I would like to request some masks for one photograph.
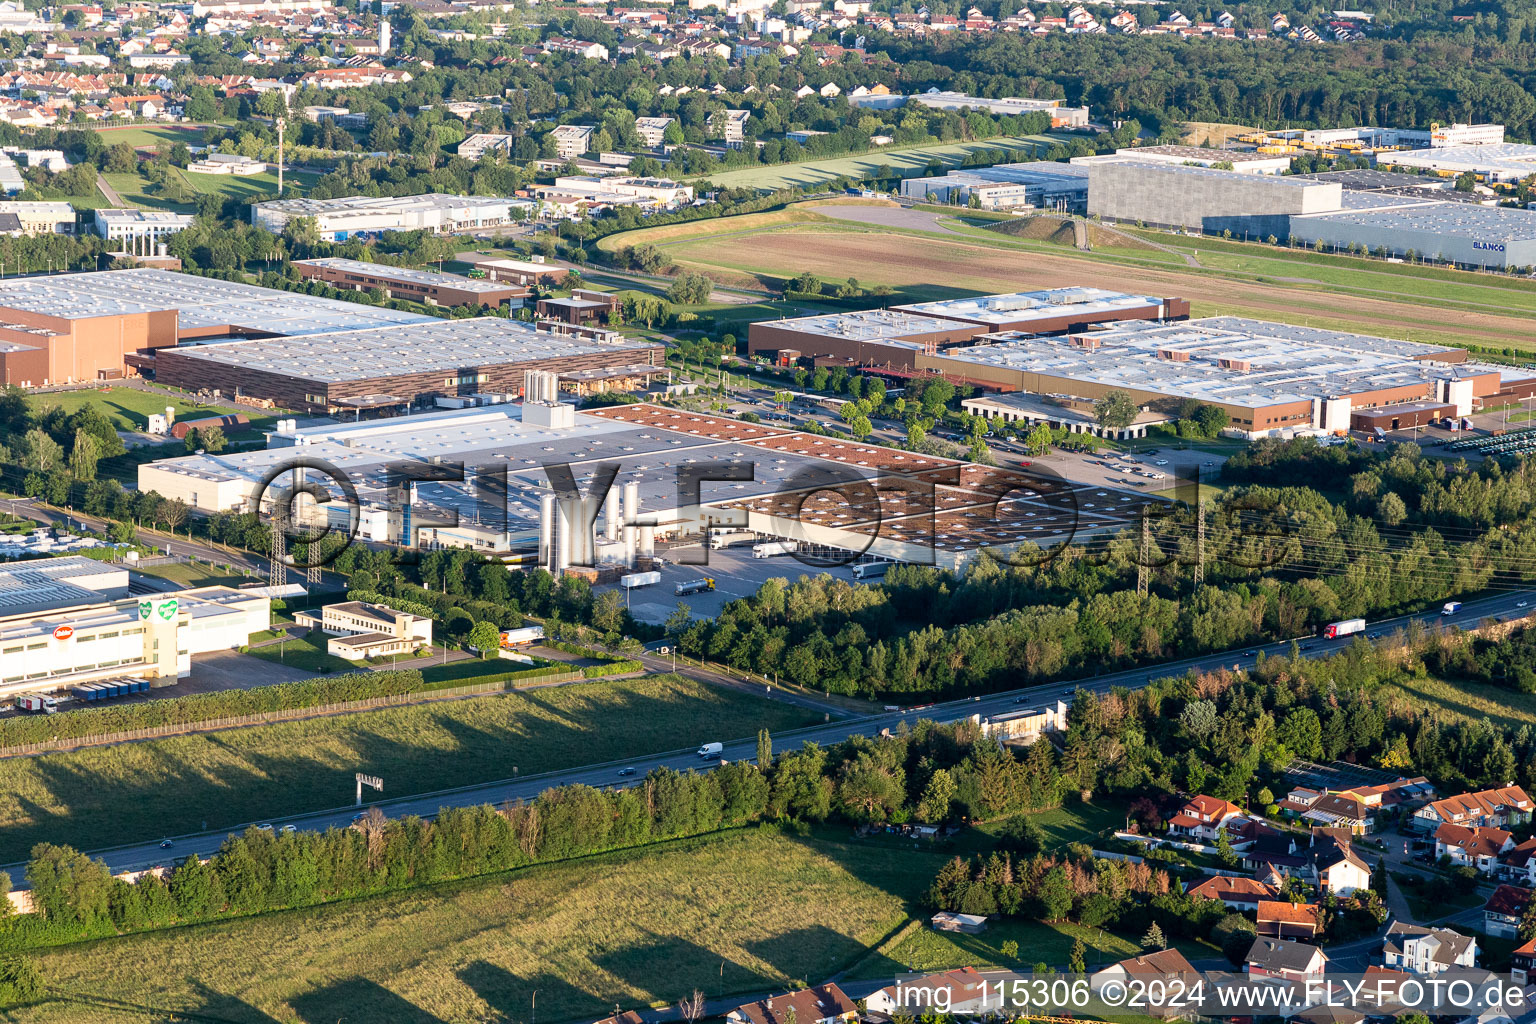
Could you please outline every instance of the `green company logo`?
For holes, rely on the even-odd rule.
[[[139,602],[139,619],[148,620],[157,614],[162,621],[170,621],[174,619],[178,611],[179,605],[179,599],[170,599],[162,601],[144,600]]]
[[[150,618],[153,605],[152,601],[140,601],[138,606],[139,610],[139,617],[141,620]]]
[[[174,618],[178,610],[178,599],[171,599],[159,603],[157,607],[157,611],[162,620],[169,621]]]

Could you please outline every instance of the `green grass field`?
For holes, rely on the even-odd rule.
[[[179,172],[189,187],[201,194],[221,194],[227,197],[245,200],[274,196],[278,193],[276,171],[259,175],[245,176],[215,175]],[[286,171],[284,178],[285,186],[296,185],[307,188],[319,179],[320,175],[310,172]]]
[[[1402,679],[1381,689],[1380,694],[1387,699],[1402,699],[1433,710],[1470,721],[1487,720],[1502,726],[1517,729],[1522,725],[1536,725],[1536,694],[1526,694],[1507,688],[1463,680],[1449,681],[1427,677]]]
[[[249,654],[267,661],[279,663],[312,672],[345,672],[358,667],[349,661],[327,653],[325,635],[306,635],[286,640],[279,644],[249,649]]]
[[[145,431],[150,413],[163,413],[167,406],[175,407],[178,420],[193,419],[227,414],[232,410],[209,406],[181,397],[129,387],[108,387],[44,393],[28,393],[27,399],[34,409],[56,406],[71,414],[86,404],[96,403],[119,430]],[[226,430],[227,436],[254,432],[269,425],[277,417],[253,412],[245,412],[251,424],[242,430]]]
[[[109,146],[124,142],[134,147],[173,144],[178,141],[193,145],[200,144],[204,137],[203,126],[184,126],[145,124],[114,128],[110,127],[97,129],[102,138]]]
[[[761,726],[780,731],[822,720],[802,709],[669,676],[580,684],[63,753],[0,761],[0,864],[23,859],[34,842],[47,840],[91,849],[211,828],[231,827],[264,818],[346,805],[353,794],[353,773],[362,769],[385,777],[392,797],[674,749],[707,734],[724,738],[750,736]]]
[[[130,173],[102,173],[102,177],[127,206],[164,210],[175,212],[193,212],[196,207],[190,203],[178,203],[161,194],[151,194],[148,189],[150,183],[143,175],[137,172]]]
[[[250,576],[227,573],[221,569],[201,563],[173,563],[135,569],[137,572],[169,580],[187,588],[223,585],[237,587],[252,580]]]
[[[860,178],[873,173],[883,164],[898,172],[920,170],[935,159],[947,167],[958,166],[969,153],[979,150],[1007,150],[1016,153],[1018,159],[1030,159],[1036,153],[1042,154],[1052,146],[1068,140],[1048,135],[1018,137],[1010,136],[975,142],[875,151],[857,156],[718,172],[705,176],[714,184],[733,188],[752,187],[770,189],[831,181],[841,176]]]
[[[148,1021],[188,1012],[233,1024],[285,1021],[331,1024],[339,1020],[418,1024],[434,1022],[592,1020],[623,1007],[670,1003],[697,988],[710,997],[785,988],[828,976],[899,927],[940,861],[930,854],[852,846],[824,833],[805,838],[766,827],[522,871],[395,896],[57,949],[38,956],[39,968],[53,987],[141,1007]],[[16,1024],[64,1024],[137,1019],[108,1016],[92,1003],[59,1001],[10,1013]],[[125,964],[154,965],[151,970],[123,969]]]

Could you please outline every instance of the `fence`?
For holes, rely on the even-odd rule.
[[[379,709],[470,696],[486,695],[517,690],[516,680],[500,680],[451,688],[409,692],[323,705],[313,705],[245,715],[216,717],[193,723],[168,724],[140,729],[78,737],[70,737],[0,748],[0,759],[182,735],[188,735],[344,713]],[[535,687],[582,680],[579,670],[542,676],[534,682]]]

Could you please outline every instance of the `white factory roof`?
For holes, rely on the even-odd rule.
[[[1217,317],[1170,324],[1134,321],[1068,338],[1009,333],[991,336],[993,344],[947,350],[943,359],[1002,367],[1116,387],[1247,407],[1260,407],[1418,383],[1431,378],[1469,376],[1469,371],[1434,361],[1435,355],[1461,352],[1455,349],[1233,317]],[[1090,339],[1097,347],[1077,347],[1072,338]]]
[[[347,328],[435,321],[433,317],[157,269],[143,268],[8,279],[0,282],[0,307],[67,319],[75,319],[176,309],[180,329],[230,325],[283,334],[299,334]]]
[[[915,314],[896,309],[824,314],[792,319],[767,322],[774,327],[819,336],[839,337],[862,341],[880,341],[884,343],[910,335],[962,329],[965,325],[954,320]]]
[[[906,312],[987,324],[1011,323],[1079,314],[1093,315],[1162,304],[1161,299],[1091,287],[1072,287],[1037,291],[969,297],[903,305],[899,309]]]
[[[254,487],[270,469],[291,464],[296,456],[326,460],[348,475],[364,500],[384,501],[391,476],[401,463],[464,465],[467,480],[480,468],[506,469],[509,530],[536,524],[541,496],[550,491],[545,465],[569,464],[579,488],[586,492],[599,463],[620,463],[614,487],[636,482],[646,511],[670,510],[677,506],[677,471],[685,466],[714,462],[754,464],[753,482],[703,482],[702,501],[725,501],[777,492],[791,479],[808,485],[812,469],[830,470],[827,461],[723,438],[652,428],[577,412],[573,429],[525,425],[520,404],[486,408],[450,410],[385,420],[307,428],[271,436],[271,444],[284,446],[236,454],[187,456],[153,462],[146,468],[212,482],[246,481]],[[444,507],[455,503],[450,492],[468,485],[420,483],[422,501]],[[839,472],[874,473],[874,468],[861,469],[856,461],[839,464]]]
[[[432,286],[444,286],[477,293],[502,292],[509,287],[504,283],[498,283],[416,268],[394,266],[336,257],[328,257],[292,261],[297,265],[305,265],[328,268],[341,271],[371,275],[399,281]]]
[[[1377,163],[1383,163],[1436,168],[1453,171],[1499,172],[1505,175],[1522,176],[1536,172],[1536,145],[1513,143],[1456,146],[1377,153]]]
[[[598,343],[539,331],[530,326],[496,317],[454,320],[427,318],[417,323],[289,337],[237,341],[178,350],[178,355],[318,381],[336,382],[434,372],[457,372],[465,368],[566,357],[601,352],[618,354],[651,347],[649,342]]]
[[[100,602],[103,598],[98,588],[114,586],[107,577],[122,576],[125,571],[123,566],[113,565],[82,556],[55,557],[0,563],[0,616],[20,607],[34,607],[44,602],[56,605]]]
[[[9,620],[0,619],[0,643],[49,636],[59,625],[70,625],[78,631],[119,624],[126,625],[140,621],[139,600],[151,598],[156,601],[177,599],[179,613],[186,613],[195,621],[243,612],[237,606],[267,598],[262,590],[242,590],[221,586],[201,588],[107,601],[98,592],[86,591],[79,604],[96,606],[83,611],[72,607],[61,606],[50,610],[22,613]]]
[[[338,215],[359,214],[373,215],[414,210],[435,210],[455,211],[480,207],[491,208],[526,202],[516,198],[488,196],[464,196],[441,193],[431,193],[419,195],[396,197],[352,196],[329,199],[301,198],[265,201],[254,205],[261,210],[285,214],[292,216],[334,217]]]
[[[1488,207],[1470,203],[1401,202],[1376,209],[1354,209],[1292,218],[1307,221],[1323,221],[1373,227],[1423,231],[1451,237],[1475,236],[1479,240],[1506,242],[1536,240],[1536,211],[1501,207]]]

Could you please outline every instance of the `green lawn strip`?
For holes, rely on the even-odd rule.
[[[763,727],[780,731],[819,722],[822,717],[797,707],[670,676],[530,689],[523,692],[425,704],[0,761],[0,862],[23,860],[34,843],[45,840],[90,849],[215,828],[343,805],[351,801],[355,771],[383,775],[392,797],[577,766],[597,760],[622,759],[696,744],[701,736],[744,737]]]

